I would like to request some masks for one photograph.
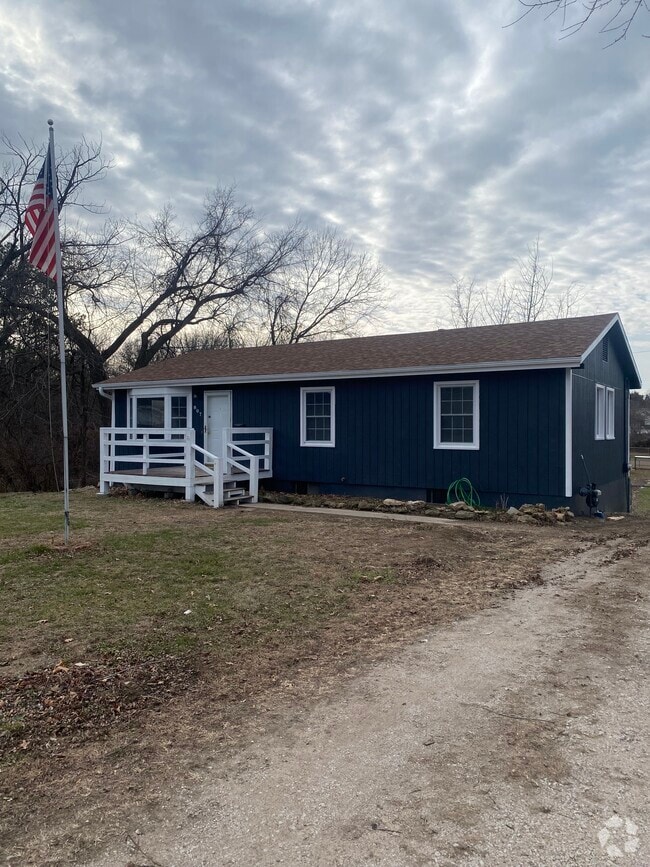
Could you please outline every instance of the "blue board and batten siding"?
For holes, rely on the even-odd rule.
[[[565,496],[565,383],[563,370],[480,374],[462,378],[478,379],[480,395],[480,446],[479,450],[434,449],[434,381],[456,380],[460,378],[423,376],[272,383],[194,387],[192,397],[193,421],[199,446],[203,444],[203,394],[205,390],[231,390],[234,425],[274,428],[273,478],[264,484],[282,489],[293,489],[297,482],[324,493],[355,493],[365,496],[395,496],[424,499],[434,491],[444,489],[457,478],[468,476],[490,506],[503,493],[514,503],[529,500],[556,502]],[[334,386],[336,407],[336,447],[300,447],[300,388],[308,385],[319,387]]]
[[[607,333],[607,353],[601,338],[579,367],[520,370],[444,376],[429,375],[230,384],[216,380],[192,387],[192,420],[198,446],[204,444],[204,391],[229,391],[232,395],[232,425],[273,428],[273,477],[263,483],[279,489],[366,496],[439,499],[450,483],[461,477],[469,477],[487,507],[504,495],[513,506],[532,501],[552,505],[567,504],[584,513],[586,504],[577,491],[587,480],[582,455],[592,478],[603,491],[601,505],[605,511],[621,511],[629,507],[629,480],[626,470],[627,460],[629,388],[641,385],[619,321],[614,323]],[[434,448],[434,402],[435,382],[479,381],[480,439],[479,449]],[[335,388],[335,447],[300,446],[301,387]],[[596,439],[596,384],[615,389],[614,438]],[[127,387],[114,388],[114,426],[127,426]]]
[[[587,483],[586,465],[590,479],[595,482],[602,491],[601,506],[605,511],[624,511],[629,509],[629,477],[627,473],[628,451],[628,417],[629,383],[621,361],[627,355],[621,331],[616,327],[610,331],[607,337],[607,351],[603,353],[603,340],[599,342],[585,360],[581,368],[572,371],[573,435],[573,486],[575,491]],[[614,439],[596,439],[596,384],[615,389],[614,426]]]

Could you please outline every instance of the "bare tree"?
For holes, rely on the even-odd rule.
[[[108,222],[95,231],[68,217],[75,205],[100,215],[104,206],[89,202],[84,188],[104,175],[108,166],[101,156],[101,148],[84,143],[58,159],[58,199],[62,217],[63,272],[66,307],[64,326],[67,346],[73,471],[81,485],[96,462],[96,432],[104,413],[92,383],[104,379],[112,370],[145,366],[150,361],[198,348],[233,347],[250,340],[254,324],[266,326],[266,342],[294,342],[352,332],[375,311],[381,291],[381,271],[367,254],[360,254],[332,231],[310,236],[298,226],[271,232],[265,231],[249,208],[238,203],[231,189],[217,190],[207,198],[202,214],[194,224],[182,224],[169,207],[149,222]],[[59,387],[55,353],[57,318],[53,284],[27,263],[31,240],[23,230],[25,206],[45,154],[23,140],[15,146],[4,140],[8,158],[0,178],[0,408],[0,489],[53,484],[55,455],[59,453],[57,425],[52,421],[53,392]],[[15,434],[24,428],[34,432],[33,444]]]
[[[565,318],[576,315],[583,295],[582,288],[574,282],[558,291],[553,290],[554,271],[552,261],[547,263],[543,258],[540,240],[538,236],[528,247],[526,255],[516,261],[517,275],[512,279],[505,275],[494,285],[486,284],[479,289],[476,278],[456,277],[446,295],[449,305],[449,316],[454,327],[471,327],[476,325],[499,324],[520,321],[535,321],[541,318]]]
[[[600,34],[605,35],[608,40],[607,47],[625,39],[633,26],[647,20],[646,16],[650,10],[650,4],[645,0],[519,0],[520,5],[524,8],[524,12],[514,23],[518,22],[533,12],[542,12],[546,19],[557,18],[561,23],[560,31],[562,39],[573,35],[593,22],[598,26]],[[649,34],[643,33],[646,38]]]
[[[633,446],[644,447],[650,446],[650,393],[630,392],[630,433],[631,443]]]
[[[160,349],[152,361],[157,362],[169,358],[174,358],[189,352],[210,350],[239,348],[247,345],[249,333],[249,324],[245,317],[245,309],[242,304],[238,309],[228,312],[228,316],[216,319],[205,326],[198,326],[197,330],[183,330]],[[126,343],[111,362],[111,370],[116,373],[129,371],[135,368],[140,348],[140,339],[134,338]]]
[[[515,315],[514,306],[514,293],[511,285],[505,277],[497,283],[495,288],[486,290],[482,299],[482,313],[483,321],[487,324],[504,324],[512,321]]]
[[[87,359],[93,381],[105,378],[108,367],[126,345],[136,339],[139,348],[132,355],[133,366],[142,367],[158,356],[187,328],[223,321],[231,301],[260,288],[292,260],[303,236],[296,227],[273,233],[263,232],[251,210],[236,203],[232,190],[218,190],[207,199],[203,214],[195,226],[183,227],[169,208],[149,223],[107,227],[102,235],[89,237],[79,233],[67,233],[64,252],[64,287],[67,303],[65,331],[69,343],[79,349]],[[0,286],[0,292],[11,306],[15,316],[37,314],[55,324],[57,312],[38,295],[18,291],[15,279]],[[25,269],[33,283],[42,279],[30,269]]]
[[[24,262],[31,246],[31,235],[25,231],[23,216],[29,195],[45,157],[45,150],[21,138],[16,144],[3,135],[0,142],[4,149],[5,160],[0,175],[0,281],[9,268],[19,260]],[[61,152],[57,158],[57,188],[59,211],[64,207],[82,209],[92,213],[101,213],[104,206],[86,199],[84,195],[89,183],[103,178],[111,164],[103,158],[101,144],[83,141],[67,152]]]
[[[452,323],[457,328],[474,326],[482,323],[482,311],[485,291],[478,287],[477,282],[475,278],[470,279],[463,276],[454,277],[452,285],[446,294],[449,305]]]
[[[577,314],[584,295],[584,289],[578,282],[572,282],[562,291],[553,295],[549,299],[549,308],[551,313],[554,318],[567,318]]]
[[[103,206],[88,202],[85,185],[102,177],[107,167],[99,149],[84,144],[58,159],[58,193],[62,232],[65,321],[73,478],[83,484],[89,468],[96,465],[96,431],[105,410],[90,384],[105,379],[129,341],[137,343],[132,362],[141,367],[171,345],[181,343],[184,329],[218,322],[227,330],[227,301],[245,296],[289,262],[302,237],[297,229],[265,234],[249,209],[237,205],[231,191],[218,191],[207,200],[203,215],[194,226],[181,227],[169,209],[148,224],[108,224],[92,232],[68,217],[75,205],[100,214]],[[52,473],[44,470],[60,454],[59,433],[51,415],[59,385],[55,352],[57,319],[53,285],[27,262],[31,240],[24,231],[24,209],[45,154],[22,140],[15,147],[5,140],[8,158],[2,169],[0,191],[0,406],[4,406],[4,427],[0,425],[0,457],[0,486],[18,488],[52,484]],[[28,449],[18,431],[32,430],[34,442]]]
[[[271,234],[263,231],[250,208],[237,204],[232,189],[216,190],[206,201],[203,215],[194,227],[182,227],[169,207],[148,225],[136,225],[130,276],[106,304],[121,311],[125,322],[102,351],[107,361],[129,340],[137,336],[140,346],[135,359],[135,368],[146,365],[186,328],[218,321],[226,315],[232,300],[257,292],[294,260],[302,238],[300,230],[295,226]]]
[[[553,265],[547,266],[541,259],[539,235],[534,242],[529,245],[526,256],[517,261],[519,274],[513,286],[512,297],[512,306],[513,318],[518,321],[536,321],[547,309],[549,291],[553,280]]]
[[[379,309],[383,287],[381,266],[367,253],[355,251],[354,246],[331,228],[317,233],[305,233],[297,250],[295,260],[268,279],[252,297],[251,314],[263,343],[288,344],[354,334],[362,323],[370,321]]]

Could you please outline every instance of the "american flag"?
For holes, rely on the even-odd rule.
[[[58,209],[53,193],[54,185],[51,171],[50,152],[49,146],[43,166],[40,171],[27,206],[24,219],[26,227],[33,237],[32,244],[28,259],[30,263],[51,278],[56,280],[57,266],[57,248],[55,232],[55,221],[58,217]]]

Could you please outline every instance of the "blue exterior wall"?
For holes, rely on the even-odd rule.
[[[114,411],[115,419],[115,427],[126,427],[127,423],[127,392],[124,390],[116,390],[115,395]]]
[[[583,455],[591,478],[603,492],[599,506],[606,512],[629,510],[629,478],[625,468],[629,459],[627,442],[628,406],[629,396],[628,383],[622,362],[626,355],[622,337],[615,327],[608,335],[608,360],[604,362],[602,341],[593,349],[581,368],[573,371],[573,483],[574,493],[588,481],[581,456]],[[615,388],[615,439],[595,440],[596,383]],[[581,512],[588,512],[582,499],[578,498],[576,508]]]
[[[297,483],[306,483],[323,493],[354,493],[365,496],[395,496],[424,499],[431,489],[445,489],[457,478],[468,476],[488,506],[504,493],[512,505],[531,500],[551,503],[568,502],[565,497],[565,383],[563,370],[495,373],[447,377],[430,376],[271,383],[231,386],[218,384],[192,389],[192,416],[199,446],[203,444],[203,391],[208,390],[231,390],[233,397],[233,425],[274,428],[273,478],[264,484],[291,491]],[[434,382],[443,380],[478,379],[480,384],[480,450],[433,449]],[[307,385],[333,385],[336,390],[336,447],[300,447],[300,387]]]
[[[191,417],[198,445],[204,445],[204,391],[209,390],[231,391],[234,426],[274,428],[273,478],[264,482],[269,487],[290,490],[306,485],[315,492],[426,499],[445,490],[452,481],[466,475],[472,482],[487,506],[504,494],[512,505],[533,501],[549,505],[570,504],[578,513],[587,511],[578,490],[587,480],[581,456],[585,459],[591,477],[603,491],[601,506],[606,511],[623,511],[629,507],[629,480],[626,472],[629,387],[628,355],[622,333],[616,325],[609,333],[608,361],[603,360],[602,342],[595,347],[581,368],[572,370],[572,497],[566,497],[565,464],[565,371],[561,369],[439,376],[422,376],[231,385],[216,383],[193,387]],[[434,381],[479,380],[480,395],[480,448],[476,450],[434,449]],[[304,386],[335,386],[336,447],[300,447],[300,388]],[[615,388],[615,440],[595,440],[595,383]],[[115,390],[115,426],[126,426],[127,390]]]

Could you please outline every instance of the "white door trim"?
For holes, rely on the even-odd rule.
[[[229,424],[228,426],[232,428],[232,390],[207,390],[204,392],[203,407],[203,424],[204,448],[208,451],[208,415],[207,411],[208,403],[209,396],[227,396],[229,401]]]

